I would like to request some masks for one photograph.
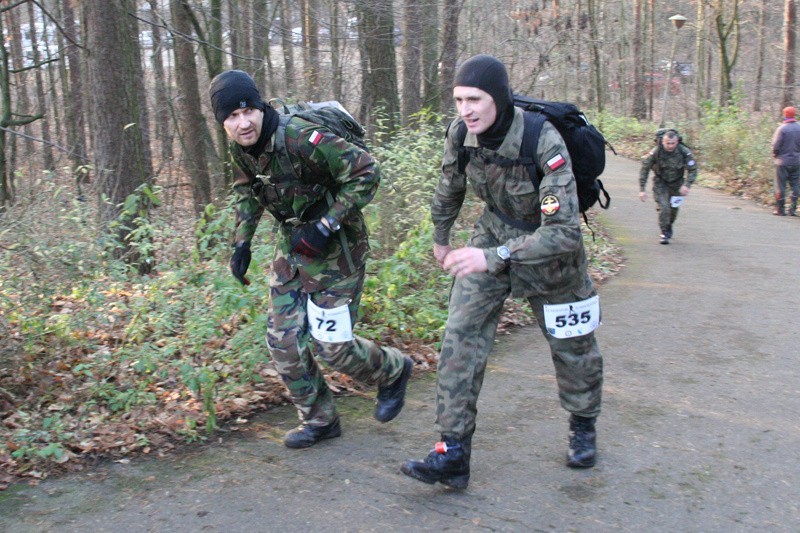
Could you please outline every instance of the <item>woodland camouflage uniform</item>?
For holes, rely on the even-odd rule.
[[[284,175],[275,152],[275,133],[258,158],[247,154],[235,143],[231,144],[234,166],[234,189],[237,195],[235,242],[250,241],[265,210],[270,212],[278,222],[277,238],[270,281],[271,292],[268,343],[274,365],[281,376],[304,423],[312,427],[326,426],[337,420],[333,397],[314,358],[315,353],[331,367],[364,383],[381,386],[395,381],[404,370],[404,356],[395,348],[382,348],[373,342],[356,336],[348,343],[330,343],[317,340],[308,333],[307,298],[325,310],[348,304],[352,324],[356,323],[369,250],[368,233],[361,209],[373,199],[380,182],[380,167],[370,154],[319,126],[295,116],[287,125],[285,131],[287,149],[298,176]],[[290,238],[293,227],[328,216],[341,222],[341,230],[331,237],[324,254],[313,258],[291,252]],[[346,241],[349,254],[344,251],[342,240]]]
[[[670,200],[672,196],[679,196],[681,186],[691,187],[697,177],[698,170],[697,165],[691,150],[683,144],[678,144],[674,152],[668,152],[660,144],[651,150],[649,154],[643,158],[639,178],[640,191],[644,192],[649,173],[652,168],[654,174],[653,181],[653,193],[657,211],[659,226],[662,234],[671,232],[671,226],[675,221],[678,214],[679,208],[671,206]]]
[[[551,349],[562,407],[575,415],[594,419],[601,411],[602,357],[593,333],[566,339],[554,338],[545,328],[543,305],[580,301],[596,295],[587,270],[587,262],[580,226],[581,222],[576,185],[568,152],[561,136],[549,122],[544,123],[537,150],[537,160],[544,162],[561,154],[567,162],[555,171],[543,164],[544,175],[537,191],[525,166],[502,166],[496,163],[498,157],[513,160],[519,158],[524,122],[522,109],[514,108],[515,115],[505,139],[496,152],[480,146],[475,135],[468,132],[464,146],[478,149],[477,155],[471,156],[464,174],[458,172],[458,151],[451,134],[447,136],[441,175],[432,204],[435,243],[448,246],[451,230],[464,200],[468,178],[474,190],[487,206],[477,222],[467,246],[483,248],[488,264],[488,271],[455,278],[450,298],[448,319],[440,357],[437,384],[436,428],[440,433],[469,442],[475,429],[476,405],[503,304],[509,295],[527,298]],[[502,221],[491,210],[498,210],[513,219],[542,224],[536,231],[518,229]],[[560,206],[554,214],[542,215],[541,199],[555,195]],[[509,267],[494,251],[502,244],[512,251]],[[449,126],[450,133],[456,130],[459,117]]]

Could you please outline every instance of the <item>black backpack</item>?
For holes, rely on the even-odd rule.
[[[570,103],[540,100],[521,95],[514,95],[514,105],[524,110],[525,124],[522,144],[519,159],[512,161],[512,165],[524,165],[528,167],[531,178],[537,191],[543,175],[536,159],[536,151],[542,126],[545,120],[550,121],[563,137],[572,161],[573,172],[576,179],[580,210],[586,220],[585,212],[597,202],[604,209],[608,209],[610,202],[610,196],[598,178],[605,168],[605,150],[606,144],[616,154],[613,148],[575,105]],[[467,133],[466,125],[462,123],[456,133],[456,144],[459,148],[458,165],[459,171],[463,173],[469,160],[470,151],[462,146]]]

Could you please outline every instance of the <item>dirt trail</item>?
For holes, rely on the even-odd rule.
[[[481,398],[469,490],[458,492],[416,482],[398,473],[404,459],[423,456],[433,442],[433,377],[414,379],[406,408],[397,420],[384,426],[371,419],[372,403],[360,397],[341,400],[344,436],[303,451],[285,449],[279,437],[296,422],[291,408],[279,408],[253,419],[250,435],[224,435],[215,443],[174,458],[97,466],[89,472],[46,481],[37,487],[15,486],[0,495],[0,529],[8,531],[295,531],[414,531],[452,529],[462,531],[797,531],[800,520],[800,372],[798,364],[797,288],[800,284],[800,219],[772,217],[767,209],[699,187],[693,188],[680,215],[670,246],[660,246],[653,201],[642,204],[637,197],[638,162],[611,156],[604,180],[613,197],[612,208],[601,216],[626,251],[626,270],[600,290],[604,323],[597,333],[606,361],[605,409],[598,423],[600,457],[595,469],[574,472],[563,465],[567,416],[558,405],[552,367],[543,338],[536,327],[521,328],[498,340]]]

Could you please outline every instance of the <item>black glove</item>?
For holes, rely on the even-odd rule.
[[[236,279],[240,281],[244,285],[249,285],[250,281],[245,276],[249,266],[251,259],[250,241],[243,241],[235,245],[233,254],[230,261],[230,269]]]
[[[327,246],[330,237],[333,233],[320,221],[316,221],[301,225],[294,229],[290,239],[291,251],[311,258],[316,257],[322,254]]]

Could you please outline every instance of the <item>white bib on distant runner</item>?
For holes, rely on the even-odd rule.
[[[331,309],[324,309],[318,306],[309,297],[307,308],[308,321],[311,334],[314,338],[322,342],[337,343],[348,342],[353,340],[352,324],[348,305],[344,305]]]
[[[599,296],[596,295],[588,299],[576,302],[560,304],[544,305],[545,326],[549,334],[560,339],[582,336],[594,331],[600,325],[600,315]]]
[[[682,196],[671,196],[670,199],[670,203],[671,207],[676,208],[680,207],[683,205],[684,201],[684,197]]]

